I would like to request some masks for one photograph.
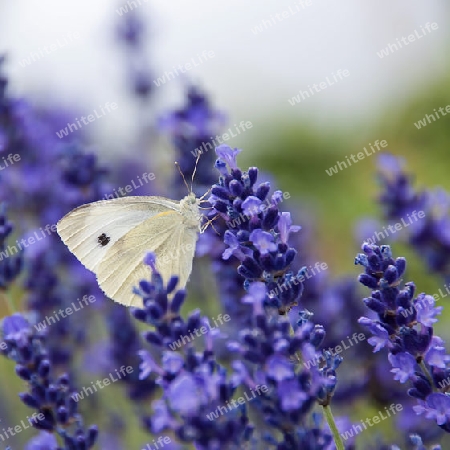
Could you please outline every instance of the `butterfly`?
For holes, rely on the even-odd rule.
[[[147,196],[134,196],[98,201],[77,207],[62,218],[57,224],[57,231],[62,240],[85,267],[96,274],[98,284],[108,297],[125,306],[142,306],[142,298],[133,292],[133,288],[138,286],[140,280],[149,279],[149,269],[143,262],[144,256],[150,251],[156,254],[156,267],[166,283],[172,275],[177,275],[179,279],[178,287],[185,287],[192,269],[192,265],[198,234],[201,230],[201,217],[199,204],[203,200],[195,196],[192,192],[178,202],[163,197]]]

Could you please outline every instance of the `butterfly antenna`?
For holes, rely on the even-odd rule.
[[[194,170],[192,174],[191,183],[191,192],[192,192],[194,177],[196,173],[197,169],[197,167],[201,154],[201,153],[199,152],[196,159]]]
[[[212,191],[212,187],[208,189],[208,191],[203,194],[199,199],[201,201],[207,202],[208,201],[203,199]]]
[[[178,162],[175,162],[175,164],[177,167],[183,179],[185,185],[188,191],[188,193],[192,192],[192,186],[190,190],[189,187],[184,176],[183,172],[181,170],[180,166]]]

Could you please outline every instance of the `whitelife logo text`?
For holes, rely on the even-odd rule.
[[[83,127],[83,126],[93,122],[96,120],[105,116],[118,108],[117,103],[113,102],[107,102],[104,106],[100,106],[100,115],[95,108],[92,113],[87,116],[81,116],[81,118],[76,117],[74,122],[68,123],[66,127],[56,132],[59,139],[62,139],[75,131],[77,131]],[[80,123],[80,119],[83,124]]]

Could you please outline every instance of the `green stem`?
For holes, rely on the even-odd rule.
[[[429,381],[432,388],[434,388],[434,385],[433,380],[430,373],[429,372],[426,366],[424,361],[422,360],[420,364],[421,367],[428,380]]]
[[[5,291],[3,292],[6,299],[6,303],[9,311],[11,315],[17,312],[11,297],[8,291]]]
[[[330,406],[329,405],[327,406],[323,406],[323,408],[327,422],[329,426],[333,436],[334,442],[336,446],[336,450],[345,450],[341,437],[337,428],[335,422]]]

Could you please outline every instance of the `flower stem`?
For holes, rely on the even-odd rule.
[[[17,312],[9,292],[5,291],[3,291],[4,297],[6,301],[6,304],[11,315]]]
[[[341,437],[337,428],[335,422],[331,409],[329,405],[325,406],[323,406],[324,413],[328,424],[332,433],[334,441],[336,448],[336,450],[345,450]]]
[[[430,373],[427,368],[424,361],[422,360],[420,364],[421,367],[431,386],[433,388],[434,385],[433,380]]]

